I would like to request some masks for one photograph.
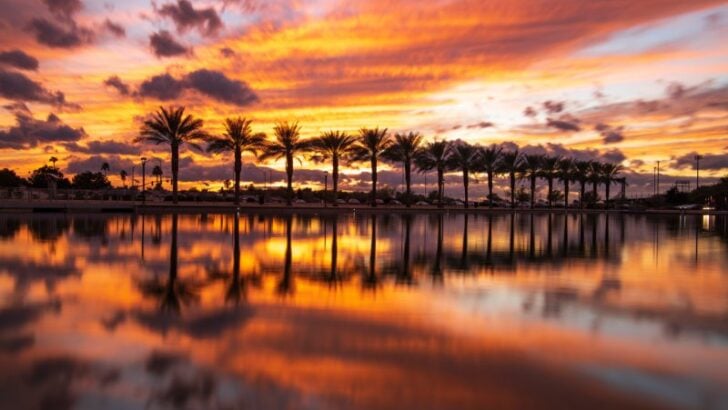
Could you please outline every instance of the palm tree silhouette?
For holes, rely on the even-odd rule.
[[[568,208],[569,198],[569,194],[570,182],[574,173],[574,163],[573,159],[569,158],[562,158],[558,164],[557,174],[559,179],[563,182],[564,188],[564,208]]]
[[[618,177],[620,172],[624,169],[622,165],[618,164],[610,163],[604,163],[601,167],[601,175],[603,182],[605,185],[605,207],[609,208],[610,194],[610,188],[612,183],[618,182],[622,179]]]
[[[560,157],[546,156],[542,157],[540,174],[547,182],[548,188],[547,199],[549,208],[553,207],[552,206],[553,182],[558,177],[559,171]]]
[[[502,151],[502,147],[492,144],[491,146],[480,149],[478,170],[486,173],[487,177],[489,206],[493,208],[493,179],[496,174],[500,172]]]
[[[334,206],[338,206],[338,197],[339,167],[340,161],[347,161],[352,152],[355,142],[355,138],[341,131],[329,131],[324,133],[310,142],[310,148],[313,153],[312,159],[317,162],[331,159],[332,163],[333,201]]]
[[[173,203],[178,203],[179,148],[186,144],[199,148],[194,142],[205,138],[207,134],[202,130],[203,124],[203,120],[194,118],[192,115],[185,115],[185,107],[171,107],[167,108],[161,107],[152,114],[150,119],[145,120],[141,129],[141,135],[135,139],[135,142],[149,142],[157,144],[169,144],[171,151],[172,185],[173,191]]]
[[[159,165],[155,165],[152,171],[152,175],[156,178],[156,182],[158,186],[161,186],[162,181],[163,173],[162,167]]]
[[[443,140],[437,141],[437,140],[428,143],[420,150],[415,160],[418,169],[423,172],[435,169],[437,173],[438,197],[438,207],[442,208],[444,204],[443,202],[444,190],[444,173],[447,168],[451,147],[449,142]]]
[[[576,178],[580,184],[580,195],[579,200],[580,204],[580,208],[584,209],[584,202],[585,188],[586,184],[589,179],[589,173],[592,166],[591,161],[575,161],[573,167],[574,165],[574,172]]]
[[[300,154],[306,151],[309,146],[308,142],[300,138],[300,127],[298,123],[280,122],[274,128],[275,141],[265,143],[263,154],[259,157],[264,160],[271,158],[276,159],[285,158],[286,164],[287,188],[287,196],[286,201],[288,206],[292,205],[293,193],[292,185],[294,168],[294,159]]]
[[[369,161],[371,165],[371,206],[376,208],[377,176],[377,166],[379,158],[383,156],[384,153],[388,148],[392,142],[386,128],[382,129],[376,128],[372,129],[362,128],[359,132],[359,136],[353,148],[353,158],[360,161]]]
[[[56,163],[58,160],[55,156],[51,156],[49,159],[49,162],[51,162],[54,169],[56,168]]]
[[[465,205],[465,209],[469,207],[469,178],[470,172],[476,169],[479,164],[479,154],[480,150],[474,146],[464,142],[458,141],[458,142],[451,144],[451,148],[447,163],[450,170],[462,170]]]
[[[108,176],[108,171],[110,170],[110,166],[108,162],[103,162],[101,166],[101,171],[105,173],[104,174],[107,178]]]
[[[501,153],[500,170],[509,175],[511,203],[511,208],[515,208],[515,190],[517,174],[521,172],[523,168],[523,156],[517,148],[513,151],[509,151]]]
[[[265,141],[265,134],[261,133],[254,133],[251,126],[252,120],[240,117],[225,119],[225,130],[222,136],[209,138],[208,152],[221,153],[232,152],[234,156],[234,197],[235,205],[240,205],[240,184],[242,168],[242,153],[249,152],[257,156],[259,151],[263,148]]]
[[[533,209],[534,208],[535,200],[536,182],[537,178],[540,174],[543,160],[543,156],[536,154],[526,154],[523,158],[523,171],[525,175],[530,181],[530,208]]]
[[[406,133],[408,134],[400,133],[395,134],[393,143],[389,147],[384,154],[384,158],[392,162],[401,162],[404,169],[406,189],[406,198],[405,203],[407,207],[411,207],[411,171],[414,160],[418,153],[423,141],[423,137],[419,133],[413,132]]]
[[[126,171],[122,169],[119,174],[121,180],[124,187],[125,189],[126,185],[125,183],[128,175]]]
[[[590,164],[590,168],[588,173],[588,177],[593,186],[593,199],[596,201],[598,197],[598,187],[601,182],[603,177],[602,171],[603,163],[596,161],[592,161]]]

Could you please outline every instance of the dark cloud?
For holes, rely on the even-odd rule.
[[[0,65],[4,65],[14,67],[19,69],[28,70],[37,70],[39,63],[37,59],[20,50],[13,50],[0,52]]]
[[[63,145],[68,151],[80,153],[95,154],[110,154],[131,155],[135,155],[139,154],[139,148],[132,144],[113,141],[90,141],[85,145],[81,145],[75,142],[67,143]]]
[[[72,174],[76,174],[88,171],[96,172],[100,170],[103,163],[108,163],[110,166],[111,172],[116,173],[120,170],[124,169],[129,172],[134,165],[134,161],[118,156],[120,155],[96,155],[81,159],[74,157],[68,159],[67,164],[66,171]]]
[[[0,69],[0,96],[9,100],[39,102],[59,106],[65,106],[69,108],[77,108],[75,104],[70,104],[65,101],[65,95],[60,92],[52,92],[46,89],[39,83],[32,80],[22,73]]]
[[[523,114],[528,117],[535,117],[537,114],[537,112],[533,107],[529,106],[525,108]]]
[[[9,128],[8,130],[0,131],[0,148],[23,149],[37,146],[38,144],[54,142],[71,142],[79,140],[87,135],[83,128],[73,128],[63,123],[56,115],[51,113],[45,121],[36,119],[29,115],[20,113],[16,113],[16,125]]]
[[[34,34],[37,41],[42,44],[55,48],[72,48],[89,43],[93,40],[94,34],[91,30],[81,27],[72,22],[67,24],[62,25],[43,18],[36,18],[31,20],[27,27],[28,30]]]
[[[576,149],[568,148],[561,144],[548,143],[544,145],[527,145],[519,148],[521,151],[528,154],[535,154],[556,156],[572,158],[576,160],[593,160],[620,163],[627,158],[622,151],[618,149],[613,149],[601,151],[594,149]],[[512,142],[507,142],[502,144],[505,150],[513,151],[518,145]]]
[[[189,73],[179,80],[168,74],[157,75],[143,82],[140,86],[138,94],[143,97],[152,97],[161,100],[177,99],[184,90],[193,90],[219,101],[240,106],[248,105],[258,101],[258,97],[245,82],[231,79],[218,71],[203,69]]]
[[[613,127],[607,124],[603,123],[597,123],[595,126],[595,130],[598,131],[603,138],[603,142],[606,144],[621,142],[624,138],[622,126],[617,127]]]
[[[220,54],[224,57],[228,58],[232,57],[236,54],[234,50],[228,47],[224,47],[220,49]]]
[[[130,94],[130,87],[120,79],[121,78],[115,75],[108,78],[104,81],[104,85],[110,86],[117,90],[120,94],[125,96]]]
[[[564,108],[564,102],[554,101],[548,100],[550,101],[546,101],[542,104],[545,111],[549,114],[556,114],[562,112]]]
[[[172,19],[177,27],[178,32],[182,33],[194,28],[198,30],[203,35],[208,36],[216,34],[224,25],[216,12],[212,7],[201,9],[195,9],[189,1],[185,0],[178,0],[176,4],[165,4],[157,11],[159,15]]]
[[[138,94],[143,97],[152,97],[164,101],[178,98],[184,88],[184,84],[180,81],[176,79],[169,74],[161,74],[146,80],[140,85]]]
[[[161,30],[160,32],[154,33],[150,36],[150,45],[155,55],[160,58],[165,57],[169,57],[187,54],[191,51],[172,37],[171,33],[165,30]]]
[[[492,127],[495,125],[492,122],[482,121],[477,123],[471,124],[466,126],[466,128],[470,129],[474,129],[478,128],[480,129]]]
[[[682,84],[677,82],[673,82],[667,86],[666,91],[667,96],[672,99],[680,99],[685,95],[686,91],[686,87]]]
[[[557,119],[547,118],[547,126],[558,129],[562,131],[580,131],[579,120],[569,115],[563,115]]]
[[[717,170],[728,169],[728,151],[727,153],[717,154],[707,154],[701,155],[700,163],[699,166],[701,170]],[[696,169],[696,162],[695,158],[698,153],[696,152],[692,152],[676,158],[675,157],[674,164],[675,168],[685,168]]]
[[[115,23],[108,19],[107,18],[104,22],[104,28],[114,35],[115,36],[119,38],[122,38],[126,36],[126,32],[123,26],[119,25],[120,24]]]

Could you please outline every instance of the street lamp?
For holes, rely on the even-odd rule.
[[[144,204],[146,199],[146,195],[145,190],[146,192],[145,179],[146,174],[145,170],[145,166],[147,159],[146,157],[141,157],[142,169],[142,199]]]

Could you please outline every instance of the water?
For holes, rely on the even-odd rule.
[[[0,408],[305,408],[665,408],[728,409],[728,233],[726,216],[528,215],[417,214],[341,214],[337,215],[171,215],[0,215]]]

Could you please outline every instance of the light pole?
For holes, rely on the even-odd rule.
[[[699,177],[699,167],[700,159],[702,159],[702,156],[698,154],[696,156],[695,154],[696,168],[696,189],[698,189],[700,187],[699,182],[700,182]]]
[[[328,171],[325,171],[324,174],[324,182],[325,180],[323,196],[324,207],[326,207],[326,195],[327,191],[328,175]]]
[[[143,203],[145,203],[146,197],[146,193],[145,178],[146,174],[145,170],[145,166],[147,159],[146,157],[141,157],[142,171],[142,197]]]

